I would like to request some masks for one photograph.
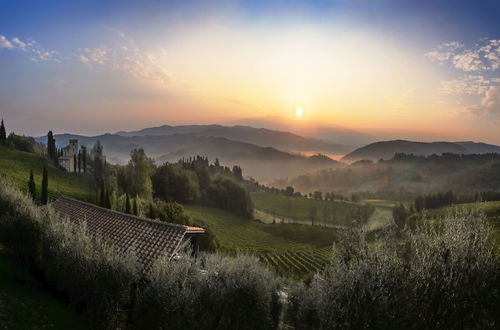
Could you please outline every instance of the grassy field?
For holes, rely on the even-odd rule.
[[[342,226],[349,226],[359,211],[366,219],[370,216],[374,209],[372,206],[340,201],[331,201],[315,200],[303,198],[291,197],[280,194],[276,194],[265,192],[260,192],[251,194],[252,200],[256,208],[269,214],[273,214],[304,221],[311,221],[311,207],[316,210],[315,222],[320,223],[327,223]]]
[[[26,277],[22,267],[10,252],[0,246],[0,329],[9,329],[13,330],[20,329],[89,329],[88,325],[81,315],[74,312],[62,303],[52,296],[50,292],[45,289],[31,276]]]
[[[272,269],[280,276],[299,279],[313,272],[323,269],[330,259],[332,248],[332,244],[336,238],[336,233],[334,229],[291,224],[265,224],[257,221],[247,220],[218,209],[200,206],[186,205],[186,210],[193,219],[199,219],[215,233],[223,251],[232,252],[242,252],[255,255]]]
[[[47,163],[47,159],[39,155],[31,153],[14,150],[10,150],[4,147],[0,147],[0,174],[5,175],[17,186],[24,191],[26,191],[31,168],[34,172],[34,176],[37,188],[37,193],[40,194],[43,168]],[[62,195],[64,195],[78,199],[88,201],[94,201],[95,197],[95,193],[91,185],[91,180],[80,175],[74,174],[70,174],[53,166],[48,166],[49,190],[49,198],[52,200]]]

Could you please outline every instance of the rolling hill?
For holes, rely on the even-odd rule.
[[[98,140],[103,144],[105,153],[109,162],[119,164],[125,164],[129,159],[131,149],[140,147],[145,149],[146,154],[162,163],[166,161],[174,162],[181,158],[199,155],[208,157],[211,162],[217,158],[226,166],[238,165],[242,167],[245,175],[249,175],[261,181],[269,181],[279,178],[299,175],[321,169],[335,167],[340,163],[323,155],[316,155],[309,157],[299,154],[286,152],[270,147],[264,147],[219,137],[209,137],[186,134],[160,135],[126,136],[114,134],[106,134],[92,137],[68,134],[54,135],[58,148],[67,145],[69,139],[78,139],[80,144],[85,144],[89,149]],[[45,137],[39,137],[38,141],[45,142]]]
[[[262,128],[256,128],[248,126],[199,125],[191,125],[175,126],[163,125],[163,126],[147,128],[140,130],[127,132],[123,131],[115,133],[118,135],[131,137],[136,136],[144,136],[148,135],[155,136],[162,136],[178,134],[187,134],[202,137],[220,137],[235,141],[243,142],[265,147],[271,147],[284,150],[293,151],[298,151],[319,152],[337,154],[344,154],[350,150],[345,146],[317,139],[307,138],[288,132],[279,131]]]
[[[341,160],[351,162],[362,160],[370,160],[389,159],[393,158],[396,153],[402,153],[426,156],[434,154],[453,153],[457,154],[492,153],[500,153],[500,146],[492,145],[483,143],[469,142],[418,142],[402,140],[394,140],[390,141],[382,141],[370,144],[366,146],[359,148],[344,156]]]

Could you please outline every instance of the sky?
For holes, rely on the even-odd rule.
[[[29,135],[43,135],[49,130],[90,135],[169,124],[245,123],[267,118],[289,122],[298,127],[318,125],[350,129],[384,138],[410,138],[421,141],[442,140],[472,140],[500,144],[500,2],[491,0],[460,1],[442,0],[412,1],[408,0],[248,1],[164,1],[160,0],[126,1],[42,1],[0,0],[0,115],[5,121],[8,131]]]

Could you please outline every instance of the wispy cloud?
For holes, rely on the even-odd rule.
[[[479,115],[490,114],[500,114],[500,74],[498,71],[500,68],[500,40],[494,39],[485,39],[471,48],[467,48],[462,44],[458,42],[453,42],[442,44],[435,49],[425,54],[425,56],[432,61],[443,65],[447,65],[451,68],[463,73],[456,79],[441,81],[438,94],[444,96],[454,95],[461,97],[469,96],[475,98],[474,104],[464,104],[460,99],[459,103],[463,110],[467,112]]]
[[[52,50],[46,50],[38,45],[33,40],[27,41],[22,41],[19,37],[14,37],[10,40],[6,37],[0,34],[0,49],[5,48],[3,49],[16,50],[20,50],[24,52],[29,53],[29,59],[36,62],[49,61],[53,61],[60,62],[61,60],[59,57],[59,52]]]
[[[466,72],[481,71],[493,71],[500,68],[500,40],[493,39],[484,41],[471,48],[466,48],[463,44],[456,42],[445,43],[439,46],[435,49],[426,53],[425,56],[435,62],[442,64],[450,64],[455,68]]]

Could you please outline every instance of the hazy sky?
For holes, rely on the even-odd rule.
[[[500,1],[411,0],[247,1],[50,1],[0,0],[0,116],[5,119],[9,131],[39,136],[47,131],[93,134],[168,124],[199,123],[224,123],[263,117],[282,117],[303,125],[314,121],[323,125],[342,126],[382,136],[418,137],[422,139],[479,140],[500,144]],[[302,109],[302,117],[296,115],[297,107]]]

